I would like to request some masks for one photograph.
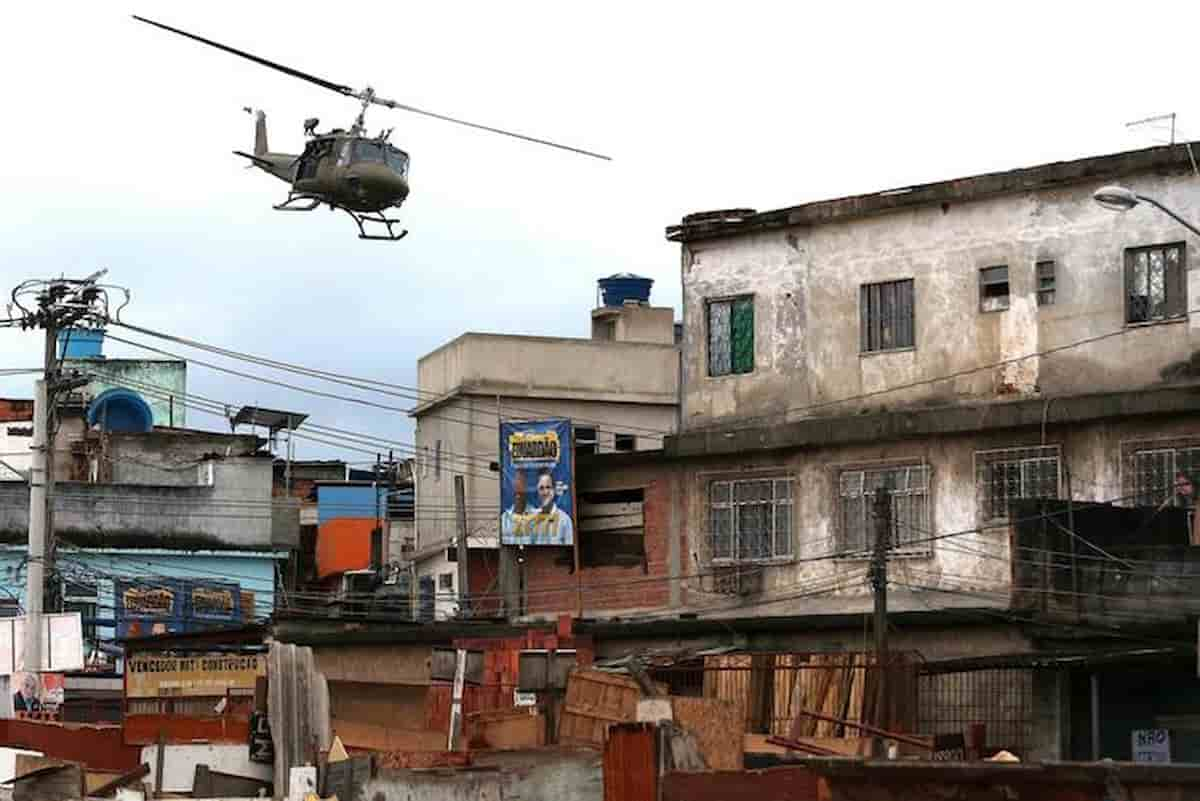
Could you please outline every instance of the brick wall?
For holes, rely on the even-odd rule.
[[[592,617],[615,611],[638,609],[664,609],[669,605],[670,592],[668,548],[672,495],[670,478],[663,473],[638,483],[645,488],[643,501],[645,565],[584,567],[578,575],[571,572],[572,548],[532,547],[525,549],[527,614],[542,616],[559,613],[578,614],[579,600],[582,595],[583,616]]]
[[[6,399],[0,398],[0,422],[30,421],[33,417],[33,400],[15,399]]]

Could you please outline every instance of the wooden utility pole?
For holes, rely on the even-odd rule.
[[[460,474],[454,476],[454,484],[457,526],[457,598],[460,617],[471,617],[469,593],[467,526],[465,499],[465,484],[464,477]]]
[[[887,601],[888,568],[887,553],[891,545],[892,531],[892,500],[890,487],[885,485],[876,491],[874,501],[875,543],[871,571],[871,579],[874,596],[874,625],[877,679],[876,720],[879,727],[886,729],[890,728],[887,678],[888,674]],[[877,747],[876,756],[884,756]],[[877,740],[877,745],[881,746],[882,742]]]

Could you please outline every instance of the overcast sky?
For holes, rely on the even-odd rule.
[[[0,249],[4,290],[26,277],[86,274],[100,267],[134,293],[126,320],[239,350],[411,386],[417,357],[467,330],[587,337],[597,277],[623,270],[654,278],[654,303],[679,307],[678,249],[664,240],[663,229],[688,211],[745,206],[762,209],[1155,144],[1154,130],[1127,131],[1124,122],[1175,110],[1182,130],[1200,138],[1193,32],[1200,22],[1200,4],[1192,3],[679,3],[307,3],[271,2],[9,4],[0,62],[5,77]],[[276,213],[287,188],[229,153],[252,147],[253,122],[242,106],[266,109],[272,150],[298,152],[304,117],[347,127],[357,108],[333,93],[130,20],[139,13],[312,73],[417,106],[611,154],[607,163],[380,108],[368,117],[371,130],[394,125],[393,142],[410,152],[412,192],[401,214],[411,234],[398,244],[359,241],[345,213]],[[228,377],[192,366],[189,391],[233,404],[251,403],[308,411],[316,422],[411,441],[410,419]],[[31,367],[40,361],[37,334],[0,330],[0,367]],[[300,455],[365,459],[361,454],[302,446]],[[0,382],[0,395],[29,397],[30,382]],[[191,411],[191,426],[217,427],[218,419]],[[109,356],[137,353],[110,343]]]

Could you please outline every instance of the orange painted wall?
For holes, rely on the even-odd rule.
[[[375,518],[340,517],[328,520],[320,524],[317,537],[316,552],[317,576],[321,578],[347,571],[370,568],[370,553],[371,535],[376,526]]]

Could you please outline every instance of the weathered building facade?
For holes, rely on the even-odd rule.
[[[1194,470],[1200,426],[1194,421],[1193,356],[1200,344],[1199,284],[1187,258],[1196,238],[1168,216],[1144,208],[1119,216],[1096,205],[1091,195],[1104,184],[1122,183],[1189,218],[1200,219],[1200,192],[1186,150],[1176,147],[1130,152],[756,213],[747,210],[693,215],[668,230],[668,238],[681,243],[684,311],[680,434],[666,442],[667,453],[686,462],[684,531],[689,532],[688,563],[715,586],[725,568],[738,571],[738,591],[761,600],[806,590],[815,596],[776,609],[865,609],[871,601],[863,560],[874,543],[872,500],[876,489],[892,486],[892,574],[898,608],[1006,605],[1009,584],[1008,503],[1019,498],[1043,497],[1151,504],[1175,501],[1176,474]]]

